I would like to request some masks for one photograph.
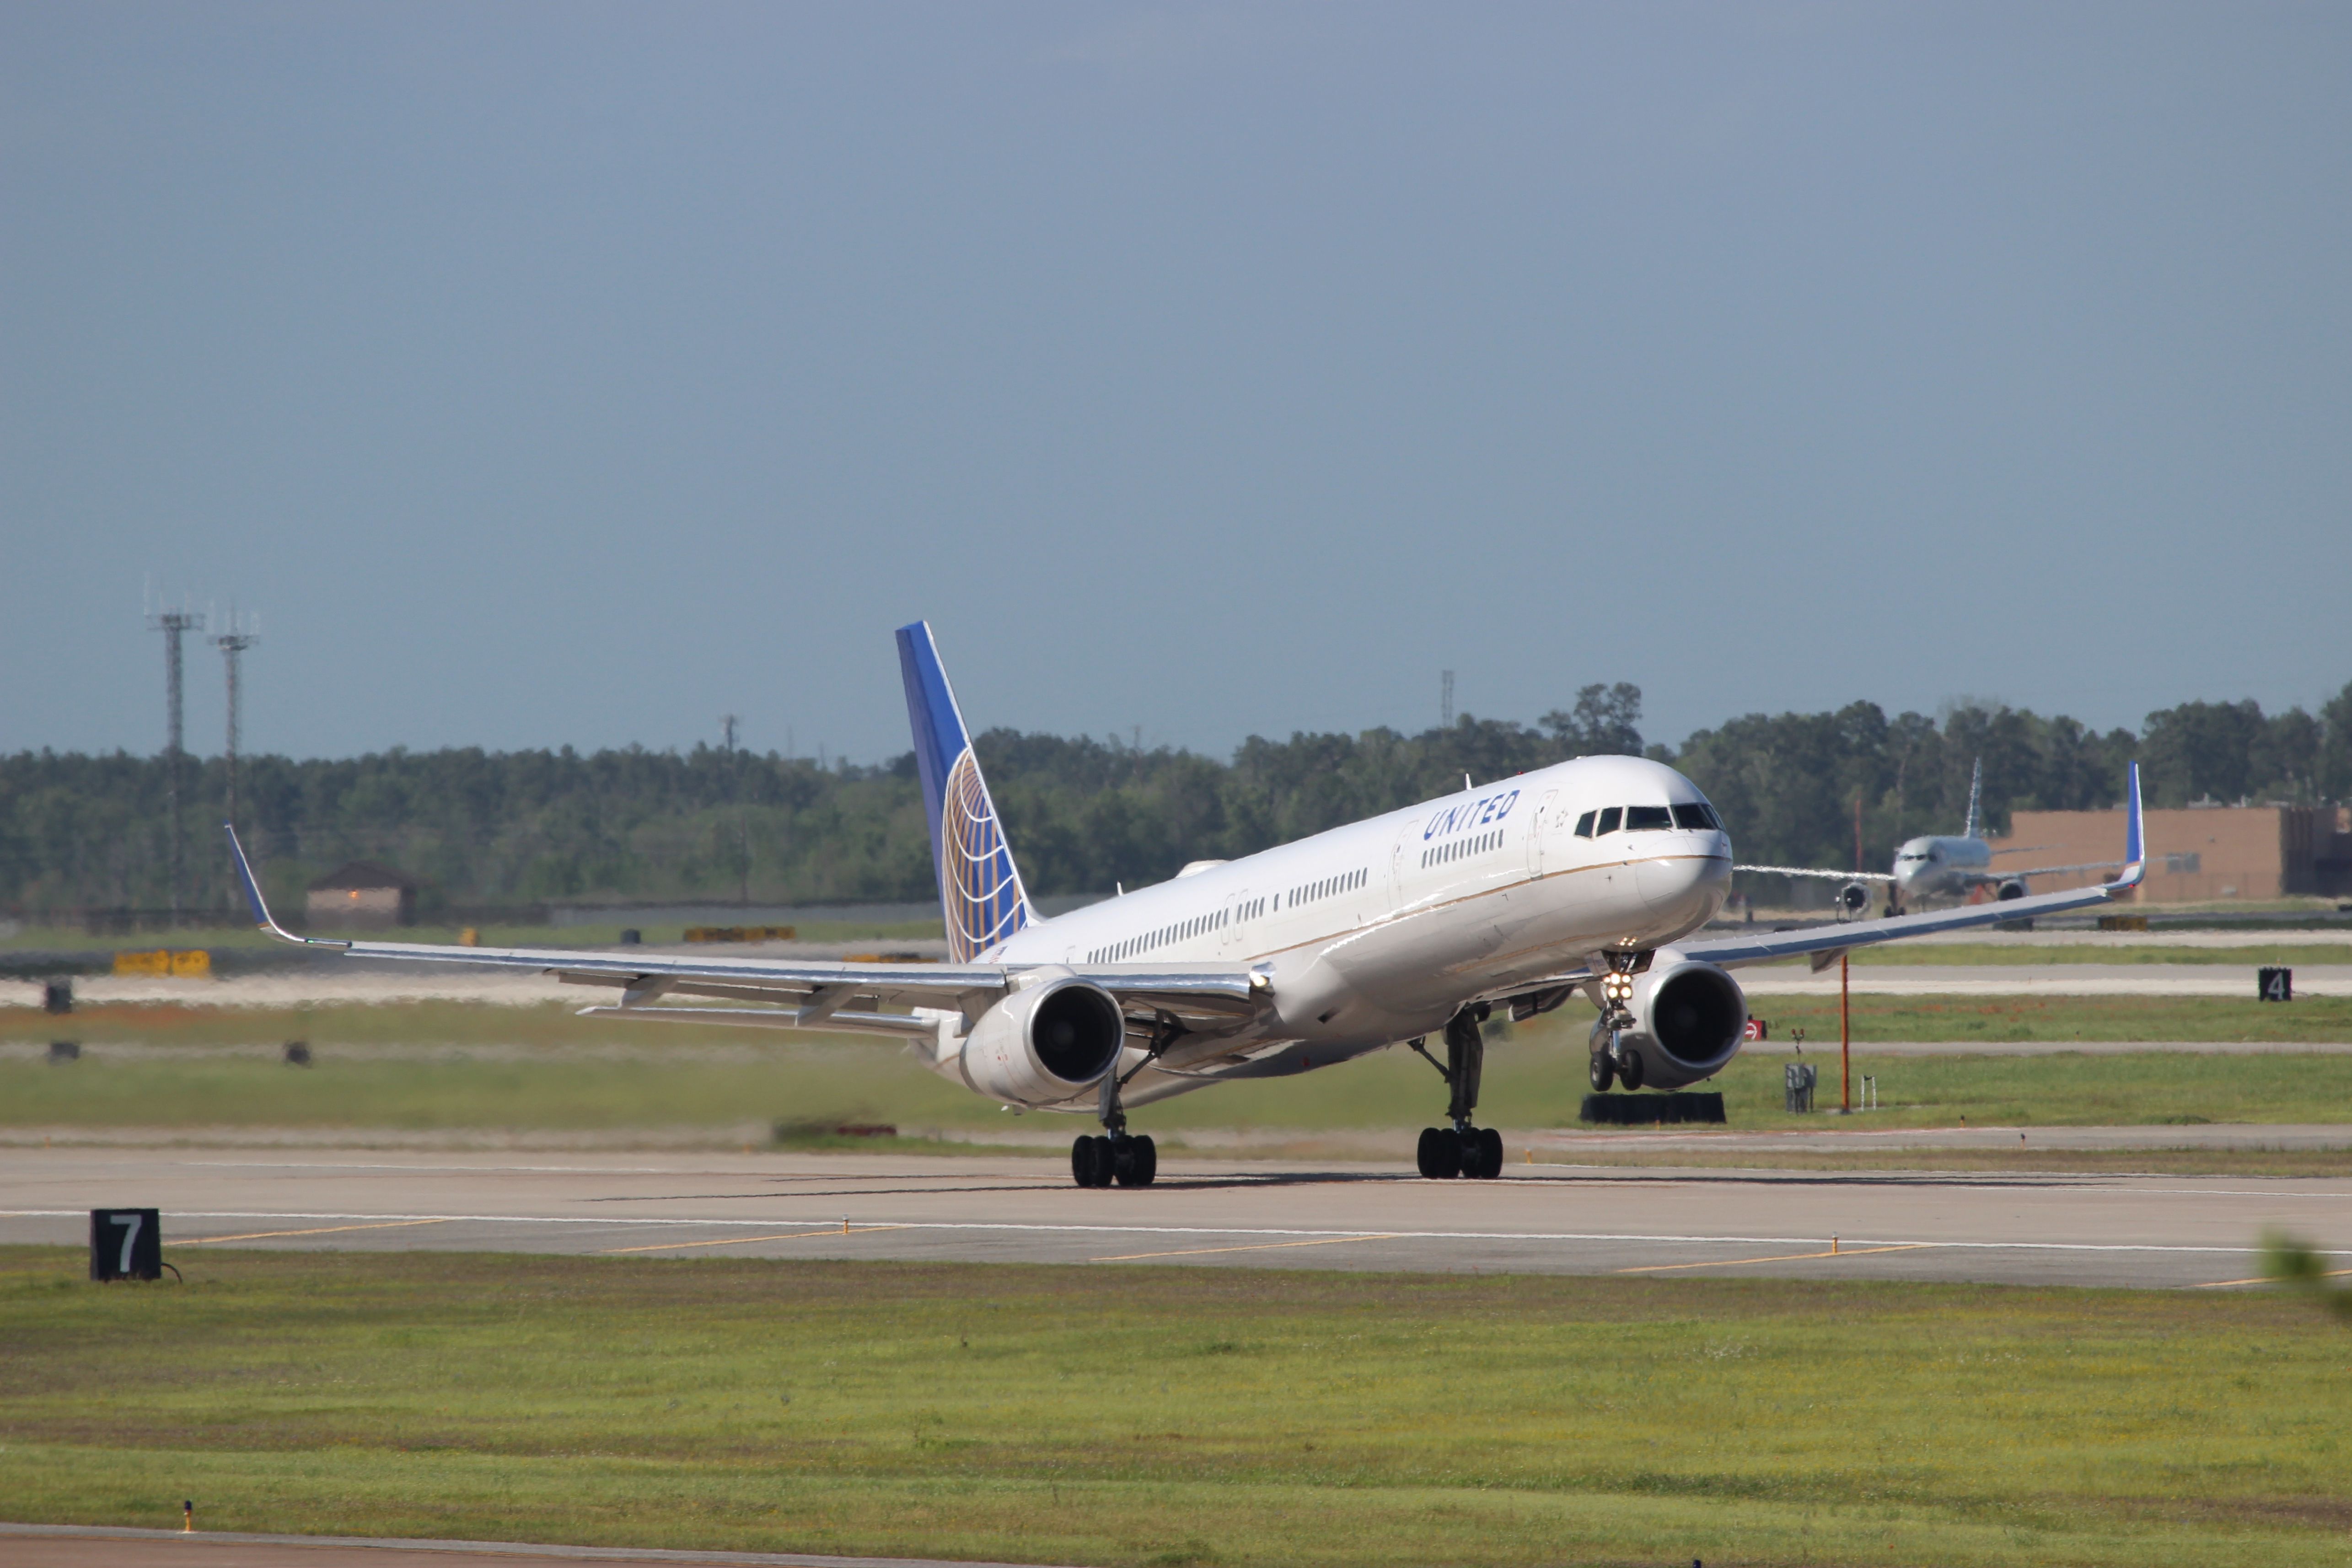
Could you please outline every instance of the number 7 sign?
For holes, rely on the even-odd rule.
[[[131,1279],[151,1280],[159,1279],[162,1271],[159,1209],[95,1209],[90,1212],[90,1279],[95,1281]]]

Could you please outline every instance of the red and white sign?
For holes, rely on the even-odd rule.
[[[1769,1023],[1765,1020],[1752,1016],[1746,1021],[1743,1031],[1743,1041],[1751,1043],[1766,1040],[1769,1036]]]

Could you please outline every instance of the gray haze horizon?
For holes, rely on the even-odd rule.
[[[1450,668],[1460,710],[1529,721],[1593,681],[1640,684],[1646,736],[1671,742],[1742,713],[1876,703],[1932,713],[1969,693],[2109,728],[2190,699],[2317,708],[2352,674],[2352,10],[2315,5],[1192,6],[33,5],[0,7],[0,751],[161,749],[163,659],[141,595],[259,614],[263,641],[247,658],[246,749],[314,757],[450,745],[691,748],[739,713],[747,747],[882,761],[908,746],[892,628],[929,617],[971,727],[1117,735],[1223,755],[1250,733],[1430,727]],[[188,647],[189,747],[221,750],[220,658]]]

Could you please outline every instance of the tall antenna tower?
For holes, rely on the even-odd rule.
[[[1454,702],[1455,672],[1450,668],[1441,671],[1441,727],[1449,730],[1454,725]]]
[[[730,753],[736,750],[738,728],[740,716],[731,713],[721,716],[724,749]]]
[[[241,655],[259,642],[258,616],[242,620],[233,606],[226,623],[227,630],[211,639],[224,657],[226,697],[226,818],[233,826],[238,823],[237,772],[241,735]]]
[[[161,608],[159,600],[148,609],[147,626],[164,635],[166,654],[167,714],[166,780],[169,830],[169,903],[171,924],[176,930],[180,922],[183,882],[183,848],[181,810],[181,776],[184,753],[184,686],[183,634],[204,629],[204,615],[191,611],[184,605],[178,611]]]

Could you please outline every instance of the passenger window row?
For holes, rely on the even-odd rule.
[[[1292,907],[1363,887],[1368,878],[1368,870],[1360,868],[1345,874],[1302,885],[1290,890],[1287,900]]]
[[[1087,959],[1088,963],[1117,962],[1229,925],[1229,910],[1221,910],[1165,926],[1091,952]]]
[[[1614,806],[1583,814],[1577,821],[1573,833],[1581,837],[1600,837],[1621,830],[1642,831],[1675,829],[1720,831],[1721,824],[1708,805],[1694,802],[1664,805]]]
[[[1469,855],[1499,847],[1503,841],[1502,830],[1496,829],[1471,837],[1425,849],[1420,861],[1423,868],[1454,860]]]

